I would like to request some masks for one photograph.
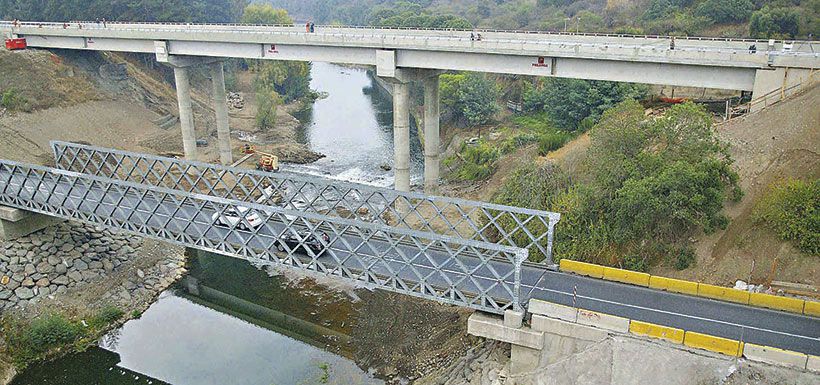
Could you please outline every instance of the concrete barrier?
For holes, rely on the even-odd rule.
[[[781,296],[772,295],[761,293],[750,293],[749,304],[751,305],[801,314],[803,313],[805,301],[799,299]]]
[[[603,274],[603,279],[646,287],[649,287],[650,274],[638,272],[608,267],[604,267]]]
[[[763,362],[765,363],[786,366],[796,368],[801,370],[806,368],[808,357],[806,354],[779,349],[771,347],[746,343],[743,348],[743,356],[750,360]]]
[[[641,335],[666,340],[678,344],[683,344],[685,331],[683,330],[639,321],[631,320],[629,326],[629,331],[634,334]]]
[[[560,305],[536,299],[531,299],[529,302],[528,311],[533,314],[543,315],[548,317],[560,319],[572,322],[576,322],[578,309],[572,307]]]
[[[591,311],[582,309],[579,309],[577,323],[609,330],[620,333],[628,333],[630,320],[629,319]]]
[[[679,293],[697,296],[698,287],[698,283],[694,282],[663,277],[655,276],[650,276],[649,287],[654,289],[665,290],[671,292]]]
[[[820,302],[812,301],[807,301],[809,300],[805,301],[804,307],[803,314],[818,317],[820,317]]]
[[[806,369],[810,370],[811,371],[820,373],[820,356],[817,356],[809,355],[807,360]]]
[[[609,333],[605,330],[589,326],[581,325],[575,323],[551,318],[535,314],[531,320],[531,326],[533,330],[555,335],[574,338],[585,341],[592,342],[597,342],[608,338]]]
[[[707,284],[699,283],[698,286],[698,296],[715,299],[744,304],[749,304],[749,292],[740,290]]]
[[[739,357],[743,352],[743,343],[738,341],[689,331],[686,331],[684,337],[684,345],[694,348],[702,349],[719,353],[735,357]]]
[[[598,265],[581,262],[565,259],[561,259],[559,263],[559,267],[561,271],[576,273],[576,274],[588,276],[596,278],[603,278],[604,266]]]
[[[530,328],[513,328],[504,325],[503,319],[480,313],[475,311],[468,319],[468,333],[472,335],[486,338],[509,343],[516,345],[538,350],[543,349],[543,333],[531,330]]]

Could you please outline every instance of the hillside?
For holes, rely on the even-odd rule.
[[[817,256],[811,256],[800,252],[789,242],[780,241],[769,229],[754,223],[751,217],[753,209],[772,182],[786,178],[817,179],[820,175],[820,111],[817,104],[820,99],[820,86],[816,86],[805,93],[757,113],[748,115],[718,126],[719,135],[731,144],[731,151],[745,196],[739,203],[727,205],[725,210],[731,221],[726,230],[699,237],[695,244],[698,258],[695,267],[679,272],[669,268],[658,267],[653,273],[726,285],[732,285],[736,279],[748,280],[750,275],[753,283],[760,283],[769,279],[815,285],[820,284],[820,267]]]

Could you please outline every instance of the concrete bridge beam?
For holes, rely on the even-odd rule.
[[[221,164],[226,165],[232,164],[232,156],[226,94],[223,63],[221,61],[210,64],[213,92],[213,99],[216,119],[218,142],[218,146]]]

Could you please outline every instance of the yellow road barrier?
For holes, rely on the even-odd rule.
[[[656,276],[650,276],[649,287],[654,289],[665,290],[671,292],[686,294],[696,296],[698,291],[698,283],[694,282],[675,279]]]
[[[649,286],[650,275],[646,273],[637,272],[609,267],[605,267],[603,271],[603,279],[637,285],[645,287]]]
[[[803,313],[805,300],[787,297],[772,295],[761,293],[750,293],[749,304],[751,305],[801,314]]]
[[[682,344],[684,341],[684,330],[632,320],[630,322],[629,331],[634,334],[647,336],[649,337],[663,339],[678,344]]]
[[[735,289],[700,283],[698,285],[698,296],[745,304],[749,304],[749,292]]]
[[[707,350],[731,356],[738,357],[742,355],[743,351],[743,343],[737,341],[694,332],[686,331],[684,338],[684,345],[695,348]]]
[[[570,272],[576,273],[576,274],[588,276],[596,278],[603,278],[604,266],[598,265],[581,262],[565,259],[560,259],[559,266],[561,271]]]
[[[806,315],[820,317],[820,302],[812,301],[807,301],[809,300],[805,301],[804,309],[803,313]]]

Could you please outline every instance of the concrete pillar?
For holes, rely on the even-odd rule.
[[[232,164],[232,155],[230,137],[230,131],[228,117],[227,100],[225,86],[223,66],[223,62],[215,62],[210,65],[213,91],[213,99],[216,119],[218,142],[218,146],[221,164],[226,165]]]
[[[4,206],[0,206],[0,241],[7,241],[28,235],[48,227],[65,221],[64,219]]]
[[[196,144],[196,140],[191,102],[190,88],[189,81],[188,69],[183,67],[174,67],[174,72],[176,85],[182,134],[184,153],[186,159],[191,160],[196,160],[197,153]]]
[[[409,108],[409,87],[407,83],[397,82],[393,84],[393,119],[394,125],[393,129],[394,141],[394,167],[395,189],[401,191],[410,191],[410,131]]]
[[[439,89],[439,74],[431,77],[424,79],[423,83],[424,89],[424,184],[425,192],[429,194],[437,192],[439,183],[440,161],[440,128],[439,123],[440,119],[439,102],[440,104]]]

